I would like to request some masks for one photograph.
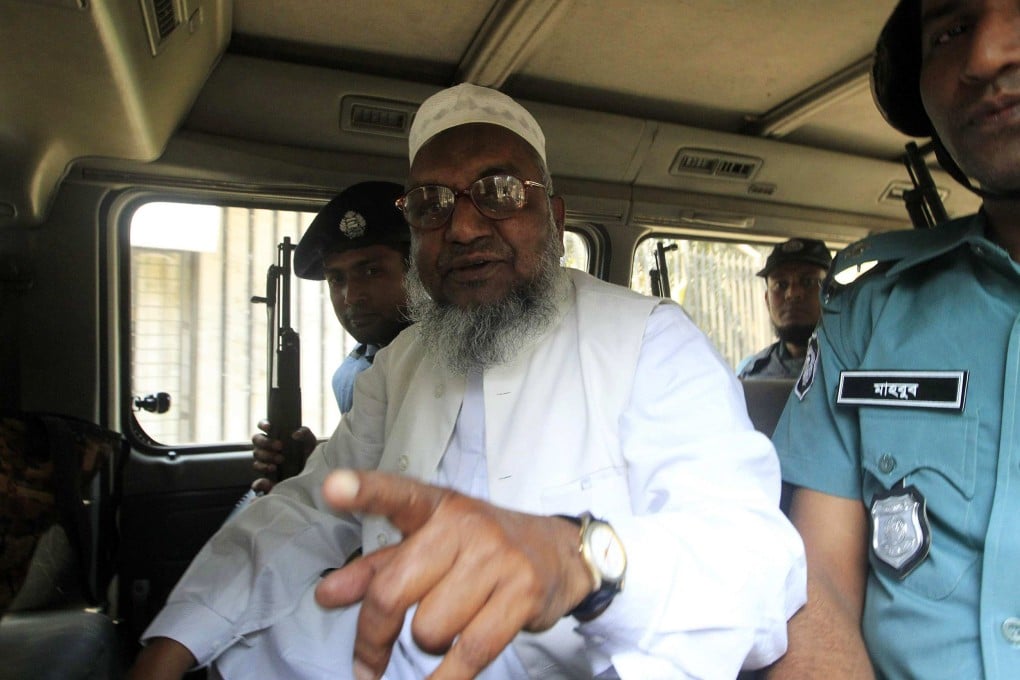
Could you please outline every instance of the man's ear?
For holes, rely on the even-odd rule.
[[[764,293],[764,299],[766,306],[766,308],[770,310],[771,309],[769,297],[769,293],[767,281],[766,279],[766,287]]]
[[[554,221],[561,237],[563,235],[565,220],[565,204],[563,198],[557,194],[550,197],[550,203]]]
[[[553,212],[553,223],[556,224],[556,231],[562,243],[563,240],[563,226],[566,221],[567,215],[567,208],[562,196],[551,196],[549,199],[549,205]]]
[[[565,204],[563,199],[560,195],[555,195],[550,197],[549,203],[552,213],[553,220],[557,234],[557,241],[559,245],[559,251],[558,255],[562,258],[565,253],[564,235],[565,223]]]

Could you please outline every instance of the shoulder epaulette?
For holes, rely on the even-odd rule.
[[[974,217],[970,216],[942,224],[933,229],[915,229],[886,232],[867,237],[848,246],[837,254],[832,264],[825,288],[832,291],[866,278],[868,274],[886,271],[900,263],[904,265],[926,261],[957,246],[970,234],[975,232]],[[871,268],[857,277],[839,277],[840,279],[851,278],[850,283],[839,284],[834,278],[848,270],[862,267],[869,264]]]

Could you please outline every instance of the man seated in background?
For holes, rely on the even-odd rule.
[[[299,242],[294,253],[294,272],[300,278],[326,281],[334,311],[343,328],[359,343],[336,370],[331,380],[340,413],[350,412],[355,377],[371,364],[378,349],[387,345],[408,325],[404,279],[408,264],[410,241],[409,227],[393,203],[403,192],[401,185],[391,182],[363,182],[347,188],[320,211]]]
[[[736,378],[680,307],[561,267],[565,210],[547,171],[544,135],[529,111],[498,91],[466,84],[442,91],[422,103],[410,129],[408,190],[398,201],[412,229],[412,265],[407,277],[412,325],[384,349],[356,384],[353,407],[329,441],[316,448],[301,475],[285,481],[222,528],[200,552],[149,629],[133,678],[177,678],[192,665],[213,663],[221,677],[370,678],[387,677],[590,678],[612,670],[622,678],[734,678],[740,668],[766,665],[786,650],[786,620],[804,601],[804,555],[797,534],[778,509],[778,462],[769,441],[751,428]]]
[[[738,377],[742,379],[771,378],[797,378],[804,364],[809,339],[820,317],[820,288],[831,262],[830,250],[822,240],[794,238],[776,245],[757,275],[765,279],[766,286],[764,298],[778,341],[759,352],[744,359],[737,368]]]

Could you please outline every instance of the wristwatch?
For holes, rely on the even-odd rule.
[[[622,543],[610,524],[594,517],[589,511],[578,516],[558,515],[563,518],[573,522],[580,527],[580,540],[579,551],[590,571],[595,589],[571,611],[567,614],[582,622],[587,622],[596,618],[606,610],[616,595],[622,591],[627,566],[625,550]]]

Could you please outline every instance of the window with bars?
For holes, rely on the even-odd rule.
[[[141,206],[131,216],[131,391],[137,397],[163,392],[171,395],[171,408],[164,414],[136,411],[137,422],[151,439],[162,445],[246,443],[266,411],[267,307],[251,303],[251,297],[265,295],[267,268],[276,261],[277,245],[288,235],[295,244],[315,216],[309,212],[152,201]],[[292,279],[291,322],[301,337],[301,381],[303,422],[321,437],[330,435],[340,418],[330,383],[333,372],[357,343],[336,320],[325,282]],[[589,270],[589,246],[584,236],[567,231],[565,265]]]
[[[266,410],[267,307],[252,303],[251,297],[265,294],[267,268],[275,261],[278,243],[287,235],[296,243],[315,213],[161,202],[142,205],[133,215],[131,225],[131,361],[132,393],[137,396],[166,391],[171,397],[171,408],[163,414],[140,411],[135,415],[146,434],[161,445],[246,442]],[[333,372],[355,343],[335,319],[325,283],[294,278],[292,282],[292,322],[302,337],[301,374],[303,420],[317,435],[329,435],[340,417],[329,383]]]
[[[642,240],[635,252],[632,273],[631,288],[647,294],[652,294],[651,273],[656,267],[655,256],[659,242],[664,246],[671,297],[683,307],[697,325],[712,341],[722,356],[734,367],[745,357],[776,341],[764,299],[764,283],[757,275],[773,246],[754,244],[653,237]]]

